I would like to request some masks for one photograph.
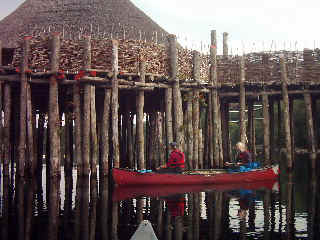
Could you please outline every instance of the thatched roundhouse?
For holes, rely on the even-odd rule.
[[[22,4],[12,13],[0,22],[0,40],[2,40],[4,47],[16,47],[18,38],[24,35],[34,35],[43,32],[53,31],[62,33],[66,39],[76,39],[84,35],[91,35],[97,38],[101,38],[134,39],[158,42],[164,42],[167,32],[163,29],[129,0],[27,0]]]

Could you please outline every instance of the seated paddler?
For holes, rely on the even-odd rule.
[[[185,164],[185,158],[184,154],[181,150],[180,151],[176,142],[170,142],[169,145],[170,150],[171,150],[167,164],[160,166],[156,168],[156,172],[161,173],[180,173],[184,170]]]
[[[253,163],[251,154],[247,149],[245,144],[241,142],[238,142],[235,147],[237,151],[237,153],[236,162],[226,162],[225,165],[227,167],[241,170],[256,168],[258,167],[257,163]]]

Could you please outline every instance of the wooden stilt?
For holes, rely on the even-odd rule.
[[[199,104],[200,94],[198,89],[193,90],[192,111],[192,116],[193,136],[193,164],[194,169],[199,169],[199,149],[200,137],[199,133],[200,129],[200,106]],[[193,55],[193,77],[196,82],[200,82],[200,53],[194,50]]]
[[[43,113],[39,113],[38,123],[38,127],[37,140],[38,138],[37,150],[38,154],[37,155],[38,160],[37,161],[37,165],[36,172],[38,176],[40,175],[41,177],[42,169],[43,160],[44,150],[44,134],[45,128],[44,130],[45,120],[45,114]]]
[[[91,172],[92,176],[95,176],[97,173],[98,155],[99,157],[98,150],[98,145],[97,128],[97,124],[96,117],[97,119],[96,110],[96,95],[95,90],[96,92],[96,87],[94,86],[90,86],[90,101],[91,107],[90,105],[91,118],[90,116],[91,134]]]
[[[109,173],[109,156],[110,151],[109,140],[110,120],[110,112],[111,94],[111,90],[109,89],[104,89],[104,94],[103,111],[101,125],[101,163],[100,167],[101,171],[101,174],[106,175],[110,174]]]
[[[273,164],[276,159],[275,158],[275,140],[274,142],[275,136],[275,128],[274,124],[275,120],[274,115],[274,99],[272,98],[270,98],[269,103],[269,113],[270,117],[269,121],[270,129],[270,164]]]
[[[166,89],[165,90],[165,112],[166,130],[166,161],[168,158],[168,144],[173,141],[173,130],[172,109],[172,88],[168,88]]]
[[[32,97],[31,88],[30,83],[27,83],[27,92],[26,90],[27,96],[27,138],[28,160],[28,173],[30,176],[34,176],[37,164],[37,158],[36,160],[34,145],[35,145],[34,140],[34,129],[33,116]]]
[[[137,116],[136,123],[136,131],[137,131],[136,135],[137,153],[137,157],[138,169],[145,169],[146,167],[145,159],[144,157],[145,151],[144,144],[145,146],[144,137],[144,126],[143,122],[144,114],[143,108],[144,110],[144,91],[138,91],[136,99],[136,118]],[[139,69],[140,75],[139,82],[145,83],[145,65],[146,65],[144,61],[141,61],[139,65]]]
[[[229,104],[226,99],[224,99],[221,104],[221,128],[223,129],[222,134],[222,140],[223,156],[223,160],[226,162],[230,162],[232,157],[231,156],[231,152],[229,140],[230,140],[229,125]]]
[[[247,143],[246,129],[245,116],[246,105],[245,92],[245,88],[244,84],[245,80],[245,59],[243,55],[241,58],[240,56],[240,81],[239,85],[240,87],[240,141],[245,144]]]
[[[291,140],[291,149],[292,161],[294,165],[295,153],[295,141],[294,137],[295,133],[294,116],[294,99],[290,97],[289,98],[289,107],[290,123]],[[292,167],[293,169],[293,166]]]
[[[83,131],[82,129],[83,137],[82,149],[83,159],[83,164],[82,175],[87,176],[89,175],[90,171],[90,142],[91,110],[91,87],[89,84],[85,84],[84,87],[83,113]],[[84,57],[83,55],[84,67],[86,69],[90,69],[91,65],[91,40],[90,36],[86,36],[83,43],[84,45]]]
[[[64,170],[66,175],[70,175],[72,172],[71,150],[73,145],[71,145],[72,135],[72,131],[70,134],[70,127],[72,127],[72,118],[69,111],[65,112],[65,120],[64,133],[65,131],[64,140],[65,144],[64,165]]]
[[[75,164],[77,167],[77,174],[79,177],[82,173],[83,166],[82,143],[82,138],[81,109],[81,102],[80,87],[80,83],[76,83],[73,87],[73,106],[74,130],[74,136],[75,142],[74,140],[75,149],[75,153],[74,160]]]
[[[255,136],[255,122],[254,117],[255,119],[254,108],[254,101],[249,101],[248,106],[248,148],[249,150],[252,154],[252,160],[255,161],[256,157],[256,153]]]
[[[19,144],[18,151],[19,155],[18,157],[17,172],[18,176],[23,177],[25,173],[26,155],[26,145],[27,147],[26,138],[26,129],[27,107],[27,79],[26,72],[28,68],[28,57],[30,50],[30,37],[25,37],[23,43],[23,53],[21,65],[20,86],[20,129]]]
[[[131,113],[129,116],[127,128],[127,132],[128,146],[128,167],[132,169],[133,167],[134,169],[134,148],[133,131],[133,116]]]
[[[112,144],[113,162],[113,166],[117,168],[118,167],[120,166],[119,146],[119,142],[118,121],[118,90],[119,92],[118,83],[118,78],[117,80],[118,72],[118,48],[119,44],[116,40],[112,40],[112,70],[113,74],[112,81],[112,94],[111,101],[112,123]]]
[[[270,125],[269,106],[269,100],[267,95],[263,94],[262,96],[263,102],[263,115],[264,141],[264,162],[266,165],[270,165],[271,164],[270,157]]]
[[[186,133],[186,138],[187,160],[187,166],[191,167],[189,168],[191,169],[195,169],[195,167],[193,155],[193,138],[194,140],[193,133],[193,122],[192,115],[193,117],[192,106],[193,94],[190,90],[187,95],[187,102],[186,117],[187,121],[186,124],[187,128]]]
[[[213,142],[214,166],[217,167],[222,167],[220,163],[220,153],[222,150],[219,145],[221,145],[218,143],[222,143],[221,138],[221,125],[220,114],[219,99],[218,92],[217,87],[218,89],[217,70],[217,45],[216,32],[214,29],[211,33],[211,41],[210,56],[211,62],[210,81],[214,87],[211,92],[212,96],[212,102],[213,114],[212,118],[213,122]]]
[[[11,107],[12,103],[11,94],[11,88],[10,83],[5,83],[4,88],[4,129],[3,133],[4,151],[4,161],[3,172],[4,176],[9,176],[9,167],[10,161],[13,162],[11,153],[12,149],[12,144],[11,146],[12,141],[11,136],[11,118],[12,114]]]
[[[51,166],[50,171],[50,177],[54,177],[60,175],[60,127],[59,110],[58,97],[59,97],[57,80],[55,75],[50,76],[49,91],[49,125],[50,147],[50,162]],[[60,34],[54,33],[51,40],[51,58],[50,56],[51,69],[54,73],[58,73],[59,63],[60,39]]]
[[[183,120],[182,101],[179,83],[178,75],[178,71],[177,64],[178,66],[177,44],[177,40],[175,35],[169,35],[168,38],[169,44],[169,48],[170,70],[170,79],[172,79],[173,83],[173,88],[172,92],[173,98],[173,106],[174,120],[173,124],[175,133],[175,139],[179,146],[182,151],[184,150],[183,148],[184,144],[183,133]]]
[[[314,124],[312,112],[312,106],[311,95],[309,94],[304,94],[305,107],[306,111],[306,122],[308,137],[309,152],[311,160],[316,158],[316,145],[314,129]],[[315,161],[312,161],[312,168],[313,170],[316,169]]]
[[[287,155],[286,153],[288,163],[287,161],[288,166],[286,166],[290,169],[292,169],[293,165],[292,158],[293,158],[292,153],[291,132],[290,125],[289,102],[288,91],[287,86],[288,80],[286,66],[284,56],[280,56],[280,67],[281,73],[282,87],[283,107],[283,120],[284,124],[285,136],[286,142],[285,140],[286,145]]]

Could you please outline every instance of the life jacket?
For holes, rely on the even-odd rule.
[[[167,165],[168,168],[179,168],[183,169],[185,166],[185,160],[184,153],[180,151],[177,149],[176,149],[171,152]]]
[[[237,158],[238,161],[240,161],[245,164],[251,162],[252,160],[250,152],[246,151],[242,152],[240,152]]]

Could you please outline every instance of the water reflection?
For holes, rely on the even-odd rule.
[[[152,224],[158,239],[214,239],[299,239],[303,238],[316,239],[319,233],[319,216],[318,211],[319,194],[317,181],[316,177],[304,183],[296,180],[294,175],[290,174],[279,182],[261,182],[253,184],[246,184],[211,186],[147,186],[120,188],[111,188],[111,182],[107,177],[101,178],[77,178],[75,169],[73,175],[67,174],[62,174],[61,179],[54,179],[46,178],[44,166],[44,174],[34,179],[22,179],[9,176],[1,177],[1,240],[30,239],[34,240],[41,239],[85,240],[130,239],[142,220],[149,220]]]

